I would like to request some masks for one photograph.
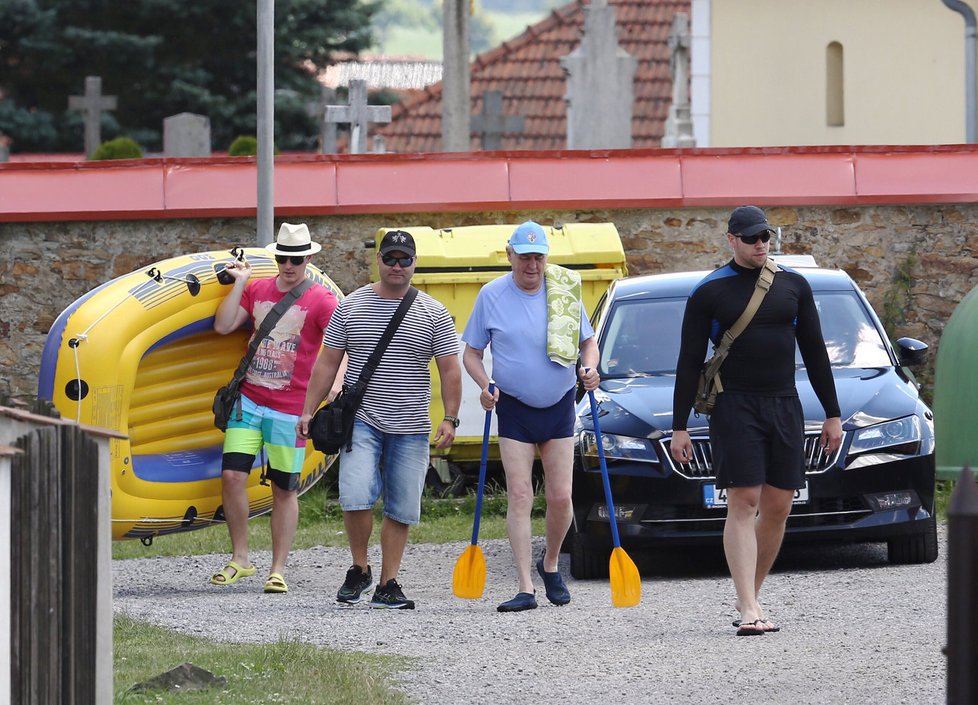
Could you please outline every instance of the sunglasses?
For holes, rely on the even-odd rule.
[[[279,265],[284,264],[289,261],[296,266],[302,265],[305,260],[305,256],[295,256],[275,255],[275,260]]]
[[[759,240],[763,243],[767,243],[770,239],[771,235],[770,232],[765,230],[760,233],[748,236],[744,236],[736,235],[744,244],[751,245],[756,244]]]
[[[381,260],[383,264],[389,267],[394,267],[397,263],[403,268],[407,268],[413,263],[415,258],[413,256],[399,257],[400,258],[386,255],[382,255]]]

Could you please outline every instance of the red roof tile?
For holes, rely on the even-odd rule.
[[[584,6],[591,3],[578,0],[558,9],[517,37],[476,57],[470,67],[471,116],[482,112],[482,96],[485,91],[498,90],[503,94],[503,114],[525,116],[523,133],[503,135],[502,148],[506,150],[566,149],[566,82],[560,60],[580,44],[584,23]],[[672,93],[667,42],[675,12],[690,12],[690,0],[608,0],[608,4],[615,7],[619,45],[638,61],[634,84],[634,104],[632,124],[632,148],[660,147]],[[443,151],[441,131],[441,108],[442,84],[438,82],[392,108],[392,122],[376,129],[385,139],[385,150],[398,153]],[[471,150],[478,151],[481,147],[479,136],[472,135]]]

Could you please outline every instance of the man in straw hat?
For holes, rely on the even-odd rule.
[[[241,419],[234,414],[229,418],[223,450],[222,497],[224,515],[232,543],[232,555],[225,567],[211,577],[212,584],[226,586],[257,572],[248,555],[248,531],[249,503],[246,488],[258,452],[263,448],[267,456],[266,477],[272,485],[272,565],[263,590],[267,593],[287,593],[284,571],[297,526],[299,477],[303,466],[306,441],[296,436],[295,425],[302,410],[310,374],[328,323],[339,301],[333,292],[306,279],[306,266],[321,246],[312,242],[307,225],[282,223],[276,241],[265,248],[276,258],[278,276],[250,281],[252,266],[246,261],[234,261],[225,265],[234,284],[216,312],[214,328],[220,334],[232,333],[251,318],[255,332],[276,303],[297,286],[307,287],[285,312],[256,351],[241,385]]]

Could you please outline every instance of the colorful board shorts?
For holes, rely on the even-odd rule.
[[[232,413],[225,435],[223,450],[223,469],[249,473],[253,469],[256,456],[263,448],[267,457],[268,471],[267,476],[276,486],[289,491],[297,490],[305,457],[306,441],[296,435],[296,426],[299,416],[285,413],[257,404],[242,393],[241,398],[242,419],[236,420],[237,413]]]

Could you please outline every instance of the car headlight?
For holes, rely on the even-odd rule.
[[[658,462],[658,457],[652,444],[648,439],[602,433],[601,437],[606,459],[611,460],[628,460],[644,462]],[[594,431],[586,430],[580,435],[582,456],[596,460],[598,456]]]
[[[874,452],[885,449],[892,453],[916,453],[922,437],[920,422],[917,416],[910,416],[859,429],[854,433],[853,440],[849,449],[850,454],[869,452]]]

